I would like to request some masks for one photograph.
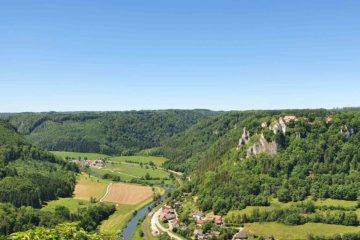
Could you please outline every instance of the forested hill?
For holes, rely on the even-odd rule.
[[[79,152],[96,152],[109,154],[128,155],[144,149],[159,147],[164,140],[174,135],[183,131],[202,120],[207,119],[220,113],[206,110],[160,110],[158,111],[136,111],[114,112],[72,112],[56,113],[57,112],[38,113],[0,114],[0,118],[8,120],[11,124],[15,126],[20,134],[24,135],[26,139],[39,146],[48,150],[61,150]]]
[[[26,206],[40,207],[43,202],[61,197],[71,196],[75,185],[75,173],[78,169],[76,165],[62,161],[50,153],[30,144],[21,136],[17,134],[15,128],[8,123],[0,119],[0,202],[7,202],[19,206],[28,205]]]
[[[360,190],[360,112],[354,111],[298,110],[300,111],[259,111],[237,112],[228,113],[200,123],[167,141],[158,153],[170,157],[171,161],[167,162],[167,166],[176,170],[186,171],[193,176],[193,180],[186,186],[187,190],[198,196],[198,204],[201,209],[224,213],[231,209],[241,209],[250,205],[268,205],[271,198],[277,198],[282,202],[303,200],[310,196],[317,198],[328,198],[348,200],[357,200]]]

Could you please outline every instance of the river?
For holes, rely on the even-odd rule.
[[[136,215],[130,220],[124,229],[122,229],[122,231],[118,240],[131,240],[131,238],[135,232],[137,226],[140,220],[141,220],[150,212],[149,208],[152,208],[159,204],[166,199],[165,195],[162,195],[159,200],[155,201],[152,202],[137,211]],[[164,188],[171,191],[175,188],[172,187],[168,187],[168,186]]]

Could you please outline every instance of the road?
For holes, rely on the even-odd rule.
[[[152,232],[158,232],[158,230],[159,230],[168,234],[171,239],[179,240],[183,240],[183,239],[179,237],[172,232],[168,229],[162,226],[159,221],[159,217],[161,213],[162,208],[160,208],[152,215],[151,222],[151,226]]]

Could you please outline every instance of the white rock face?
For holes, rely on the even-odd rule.
[[[247,157],[249,157],[253,155],[258,155],[262,153],[267,153],[273,156],[277,153],[277,143],[275,142],[274,141],[269,143],[266,139],[263,134],[261,134],[260,139],[253,145],[248,149],[247,153]]]
[[[237,148],[239,150],[241,146],[241,145],[245,145],[249,142],[250,138],[250,132],[245,129],[247,128],[243,128],[243,133],[240,139],[239,138],[239,142]]]
[[[270,126],[270,130],[271,130],[276,134],[280,132],[284,133],[285,135],[287,128],[286,124],[287,124],[292,121],[296,121],[296,116],[283,116],[285,117],[281,117],[275,122]]]

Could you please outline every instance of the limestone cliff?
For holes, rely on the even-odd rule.
[[[243,128],[243,133],[240,139],[239,138],[239,142],[237,148],[239,150],[241,146],[241,145],[245,145],[249,142],[250,138],[250,132],[245,129],[247,128]]]
[[[265,135],[261,134],[259,140],[253,145],[248,149],[247,153],[247,157],[249,157],[253,155],[258,155],[262,153],[267,153],[273,156],[277,153],[277,143],[274,141],[272,142],[268,142],[264,136]]]

